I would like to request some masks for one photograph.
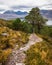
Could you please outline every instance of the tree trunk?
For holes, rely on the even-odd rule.
[[[38,24],[38,33],[40,33],[40,28],[41,30],[40,26],[41,26],[39,22]]]
[[[34,30],[34,20],[32,23],[33,30],[32,28],[32,33],[36,32]]]

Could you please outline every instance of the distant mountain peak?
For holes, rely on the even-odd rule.
[[[20,11],[16,11],[18,12],[14,12],[18,15],[24,15],[28,14],[28,13],[24,11],[25,12]]]
[[[5,19],[9,19],[7,20],[12,19],[19,18],[23,19],[24,17],[28,15],[28,12],[24,11],[25,12],[20,11],[16,11],[16,12],[12,10],[8,10],[6,11],[2,14],[0,14],[0,18]],[[45,17],[49,19],[52,19],[52,10],[40,10],[40,14]]]
[[[24,15],[28,14],[28,13],[24,11],[25,12],[19,11],[14,12],[13,10],[8,10],[3,13],[5,14],[13,14],[20,15]]]
[[[4,14],[14,14],[16,13],[12,10],[8,10],[3,13]]]
[[[50,17],[52,20],[52,10],[42,10],[40,11],[42,15],[49,19]]]

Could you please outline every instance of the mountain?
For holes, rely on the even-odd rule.
[[[9,20],[12,19],[18,18],[23,19],[28,13],[27,12],[23,12],[19,11],[15,12],[11,10],[8,10],[6,11],[2,14],[0,14],[0,18],[3,19]]]
[[[25,12],[20,11],[16,11],[16,12],[12,10],[8,10],[6,11],[2,14],[0,14],[0,18],[8,20],[10,19],[21,18],[19,19],[24,19],[24,17],[28,15],[28,12],[23,11]],[[52,10],[40,10],[40,14],[44,17],[50,19],[52,19]]]
[[[11,10],[8,10],[3,13],[4,14],[15,14],[15,12]]]
[[[27,15],[29,13],[25,12],[18,11],[14,13],[18,14],[16,15]]]
[[[20,15],[24,15],[28,14],[28,13],[24,11],[25,12],[19,11],[15,12],[11,10],[7,10],[9,11],[5,11],[4,14],[13,14]]]
[[[49,19],[52,19],[52,10],[41,10],[40,13],[45,17]]]
[[[0,14],[0,19],[2,19],[9,20],[18,18],[23,19],[25,19],[23,18],[27,15],[22,15],[10,14]]]

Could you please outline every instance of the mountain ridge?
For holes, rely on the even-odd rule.
[[[42,10],[40,11],[42,15],[49,19],[50,17],[52,20],[52,10]]]
[[[25,12],[20,11],[16,11],[16,12],[12,10],[8,10],[6,11],[2,14],[0,14],[0,18],[10,20],[8,19],[12,19],[19,18],[24,19],[24,17],[28,15],[28,12],[24,11]],[[40,14],[44,17],[48,19],[52,19],[52,10],[40,10]]]
[[[22,15],[29,14],[25,11],[23,12],[21,11],[16,11],[16,12],[12,10],[8,10],[3,13],[4,14],[11,14]]]

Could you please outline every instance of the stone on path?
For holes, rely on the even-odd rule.
[[[16,65],[26,65],[23,63],[16,63]]]

